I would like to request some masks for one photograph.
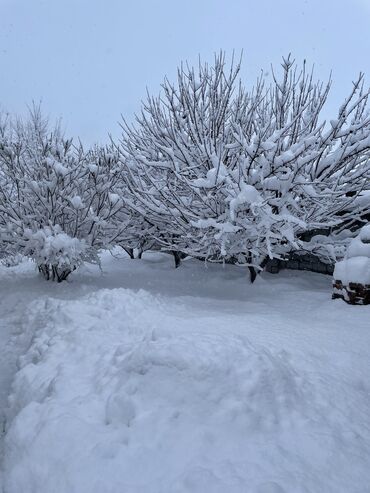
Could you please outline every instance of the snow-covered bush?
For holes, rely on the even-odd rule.
[[[1,250],[9,254],[19,253],[33,257],[45,279],[63,280],[84,260],[97,261],[96,253],[101,248],[111,245],[119,232],[113,225],[113,219],[122,206],[122,201],[115,191],[119,174],[114,162],[102,149],[99,153],[85,152],[81,146],[74,147],[71,140],[64,139],[58,126],[50,133],[47,122],[42,118],[39,108],[34,108],[27,122],[16,121],[0,134],[0,232]]]
[[[66,279],[70,273],[78,267],[82,262],[86,253],[86,244],[84,240],[80,240],[76,238],[72,238],[62,231],[59,225],[52,227],[46,227],[35,232],[25,229],[24,236],[26,240],[26,246],[24,250],[24,254],[35,260],[40,271],[46,279],[56,280],[60,282]]]
[[[147,235],[152,238],[157,248],[182,251],[197,257],[219,258],[222,240],[222,231],[218,238],[213,230],[217,225],[217,221],[225,212],[226,197],[215,197],[215,193],[222,193],[223,182],[222,169],[223,163],[233,160],[234,149],[227,146],[234,141],[231,121],[239,118],[246,100],[243,89],[239,85],[238,96],[233,96],[239,65],[233,66],[227,75],[224,70],[225,61],[223,54],[216,59],[215,68],[200,64],[198,73],[192,69],[181,67],[178,73],[178,88],[166,80],[163,85],[163,96],[158,98],[149,97],[139,118],[137,128],[124,127],[124,135],[119,148],[122,163],[125,169],[124,177],[129,191],[127,199],[134,210],[145,219],[143,223]],[[223,225],[221,230],[237,231],[238,227]]]
[[[268,88],[261,77],[250,93],[246,92],[238,79],[240,64],[233,64],[228,70],[222,53],[215,60],[214,66],[200,63],[198,70],[181,65],[176,85],[164,80],[160,97],[148,97],[134,126],[123,124],[123,136],[119,147],[131,207],[144,217],[147,225],[161,233],[156,240],[166,248],[174,249],[197,257],[243,263],[257,270],[268,259],[299,250],[310,249],[305,239],[314,236],[318,230],[325,230],[326,234],[348,228],[370,212],[370,202],[356,200],[370,185],[370,119],[366,106],[368,94],[363,88],[363,74],[353,85],[352,91],[339,110],[337,118],[328,124],[320,120],[320,114],[329,93],[331,82],[324,84],[314,81],[312,72],[307,72],[305,64],[300,72],[290,58],[283,60],[281,78],[273,74],[273,81]],[[322,247],[319,254],[326,256],[332,253]],[[314,254],[318,248],[310,248]]]
[[[119,244],[133,259],[136,251],[140,258],[142,252],[153,246],[154,228],[146,220],[143,214],[139,213],[133,202],[126,195],[127,182],[124,171],[120,162],[119,153],[113,144],[104,148],[96,146],[87,153],[88,166],[91,172],[90,179],[93,179],[92,188],[95,193],[95,200],[96,208],[102,217],[107,219],[104,225],[105,237],[104,241],[106,249]],[[114,193],[109,191],[114,189]]]
[[[147,249],[160,249],[174,253],[179,261],[184,254],[202,259],[231,262],[249,266],[252,281],[269,258],[281,258],[295,252],[308,252],[330,263],[342,257],[354,231],[370,217],[370,121],[363,75],[354,82],[351,93],[340,108],[336,119],[326,123],[320,116],[331,86],[315,80],[304,64],[300,71],[289,57],[283,60],[281,77],[274,72],[270,86],[261,76],[249,93],[239,79],[240,63],[234,61],[228,69],[222,52],[212,65],[199,63],[197,70],[184,65],[179,68],[176,85],[165,79],[159,97],[148,96],[134,126],[124,123],[121,141],[104,148],[96,147],[87,151],[63,137],[58,126],[52,132],[36,107],[27,123],[0,118],[0,256],[22,254],[33,257],[46,278],[63,279],[53,268],[71,272],[84,258],[93,259],[99,249],[120,245],[132,256]],[[65,248],[58,258],[46,244],[58,242],[65,235]],[[66,238],[76,242],[73,253]],[[40,247],[34,249],[35,237],[40,239]]]

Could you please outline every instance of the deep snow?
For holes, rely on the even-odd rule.
[[[172,493],[189,492],[316,493],[370,493],[370,307],[347,305],[340,300],[331,301],[331,279],[323,275],[290,271],[277,276],[266,274],[250,287],[244,270],[231,266],[207,265],[191,259],[175,270],[168,255],[148,254],[141,262],[104,256],[104,274],[86,266],[63,285],[49,284],[37,278],[30,263],[1,271],[2,346],[0,368],[3,409],[5,393],[10,393],[3,459],[3,493]],[[17,356],[19,371],[15,373]]]

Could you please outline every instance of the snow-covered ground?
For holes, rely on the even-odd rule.
[[[104,257],[104,274],[86,267],[62,285],[47,283],[36,277],[31,263],[0,272],[1,307],[0,402],[7,418],[3,449],[2,473],[4,493],[296,493],[370,493],[370,307],[345,305],[341,300],[331,301],[331,279],[323,275],[290,271],[275,276],[266,274],[252,286],[248,284],[244,270],[231,266],[205,265],[195,260],[186,261],[176,271],[169,256],[149,253],[142,261]],[[5,394],[10,394],[9,409],[5,409]]]

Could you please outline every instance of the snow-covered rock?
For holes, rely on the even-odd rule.
[[[346,286],[350,283],[355,283],[365,285],[370,284],[370,257],[360,256],[356,256],[354,257],[345,259],[342,261],[336,263],[334,272],[333,276],[335,280],[339,280]]]
[[[361,229],[359,233],[351,242],[348,248],[345,258],[341,261],[336,263],[333,276],[335,280],[341,281],[343,285],[347,285],[350,283],[356,283],[364,285],[370,284],[370,225],[366,225]]]

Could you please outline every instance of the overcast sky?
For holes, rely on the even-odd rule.
[[[22,112],[33,100],[42,102],[45,112],[53,117],[61,116],[68,134],[79,136],[88,143],[95,141],[104,142],[108,133],[117,134],[120,114],[130,118],[138,108],[148,86],[150,92],[158,93],[163,76],[174,77],[176,67],[182,59],[195,63],[199,55],[209,61],[215,52],[222,48],[228,52],[243,50],[243,77],[247,85],[252,85],[261,67],[268,72],[271,63],[278,64],[282,56],[291,52],[298,62],[306,58],[309,63],[314,63],[318,77],[326,79],[332,69],[334,85],[327,111],[333,113],[350,88],[359,71],[364,71],[370,80],[370,0],[134,0],[0,0],[0,106],[10,112]]]

